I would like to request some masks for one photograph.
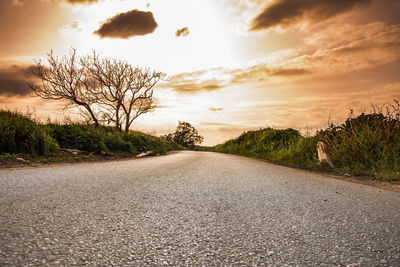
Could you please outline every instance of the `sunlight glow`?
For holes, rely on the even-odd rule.
[[[124,59],[135,65],[148,66],[172,74],[209,68],[217,66],[227,66],[235,62],[235,45],[232,37],[233,31],[220,7],[211,0],[195,1],[169,0],[171,1],[159,0],[152,1],[149,7],[145,6],[148,1],[136,0],[138,1],[102,2],[90,7],[84,6],[75,7],[74,11],[78,17],[78,27],[74,28],[67,26],[59,30],[63,40],[59,43],[57,50],[64,51],[70,47],[76,47],[80,53],[87,53],[94,49],[101,51],[104,55]],[[152,12],[158,25],[154,33],[143,36],[132,37],[128,40],[120,39],[101,38],[93,34],[111,15],[129,11],[135,9]],[[176,30],[187,26],[190,32],[188,36],[182,37],[175,37]]]

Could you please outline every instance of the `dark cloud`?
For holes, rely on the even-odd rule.
[[[0,68],[0,95],[4,95],[15,96],[15,95],[24,96],[28,95],[30,93],[30,89],[28,83],[32,82],[36,80],[34,76],[31,71],[34,66],[27,66],[23,67],[14,65],[10,67],[4,68]]]
[[[302,20],[305,20],[309,22],[320,22],[336,15],[347,11],[359,5],[370,3],[370,0],[275,0],[271,4],[267,5],[263,11],[257,16],[256,16],[252,22],[251,29],[253,31],[266,29],[277,26],[287,26],[298,22]]]
[[[179,37],[184,37],[188,35],[189,35],[190,32],[188,27],[183,27],[185,28],[179,29],[176,31],[176,36]]]
[[[99,2],[99,0],[63,0],[66,2],[72,4],[91,4]]]
[[[209,111],[215,112],[219,111],[223,111],[223,108],[209,108]]]
[[[126,39],[135,36],[141,36],[149,34],[154,32],[158,25],[154,19],[153,13],[136,10],[133,10],[128,12],[119,14],[109,19],[96,31],[94,33],[98,35],[103,38],[105,37],[114,38],[121,38]]]

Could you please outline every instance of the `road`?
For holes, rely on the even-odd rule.
[[[0,171],[0,266],[234,266],[400,266],[400,194],[364,185],[344,181],[243,157],[205,152],[181,152],[172,155],[123,161]]]

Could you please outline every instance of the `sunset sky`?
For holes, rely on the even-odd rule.
[[[29,70],[35,59],[45,59],[52,48],[56,55],[65,55],[73,46],[81,56],[90,53],[93,48],[105,56],[127,60],[133,65],[148,67],[166,73],[170,79],[158,84],[155,93],[159,106],[155,112],[144,115],[135,121],[132,128],[158,135],[174,131],[179,120],[191,122],[205,138],[204,145],[214,145],[235,137],[244,131],[268,126],[313,131],[327,126],[329,120],[335,123],[342,123],[352,107],[356,112],[369,111],[371,103],[380,105],[400,96],[400,0],[175,0],[0,0],[0,108],[35,109],[38,118],[60,119],[65,115],[73,115],[73,111],[64,111],[62,103],[45,102],[33,96],[25,83],[33,80]]]

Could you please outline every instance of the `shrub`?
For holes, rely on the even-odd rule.
[[[4,111],[0,111],[0,153],[12,153],[16,154],[23,153],[35,155],[42,155],[54,149],[57,149],[57,146],[51,138],[47,134],[43,126],[37,123],[26,116],[17,112]]]
[[[316,150],[317,141],[315,137],[300,137],[295,141],[290,144],[286,147],[276,151],[271,152],[271,158],[276,160],[280,162],[283,162],[298,166],[312,168],[318,163],[317,158],[317,148]]]
[[[318,132],[312,137],[302,137],[298,131],[292,129],[282,130],[277,130],[269,128],[246,132],[237,138],[226,142],[224,144],[215,146],[213,150],[219,152],[229,153],[266,159],[282,163],[314,169],[329,171],[340,174],[348,173],[355,175],[365,175],[387,180],[400,180],[400,99],[395,99],[393,105],[388,104],[381,107],[374,106],[374,110],[369,114],[362,113],[356,117],[351,111],[349,118],[341,125],[332,125],[326,129]],[[319,141],[324,142],[334,166],[333,168],[323,164],[318,164],[316,146]]]
[[[63,148],[66,148],[82,150],[90,152],[94,152],[105,151],[107,150],[105,143],[105,139],[103,134],[92,126],[88,125],[75,124],[63,125],[53,124],[49,124],[50,131],[53,138],[57,140],[58,144]]]
[[[220,152],[236,154],[255,157],[300,166],[312,166],[316,161],[316,140],[313,138],[308,138],[302,137],[300,133],[296,130],[292,129],[279,130],[270,128],[266,128],[255,131],[249,131],[243,134],[236,139],[230,140],[221,145],[217,145],[213,150]]]
[[[326,144],[329,155],[335,166],[341,172],[347,172],[358,175],[371,175],[380,178],[389,178],[394,175],[395,170],[400,170],[400,127],[399,112],[394,111],[394,113],[389,110],[385,113],[376,110],[370,114],[363,113],[356,117],[352,112],[344,124],[337,126],[332,124],[328,129],[318,132],[317,137]],[[394,174],[388,176],[391,171]]]
[[[162,154],[172,150],[181,149],[178,145],[172,142],[168,142],[156,137],[148,135],[143,133],[131,131],[127,133],[121,132],[113,127],[109,127],[103,126],[96,128],[91,125],[75,124],[62,125],[54,124],[49,124],[48,127],[52,137],[56,139],[59,145],[64,148],[77,149],[92,152],[97,152],[102,151],[107,152],[122,153],[137,154],[151,150],[153,152]]]
[[[169,151],[174,150],[179,150],[183,148],[177,144],[173,142],[164,140],[160,138],[145,134],[139,132],[131,131],[128,133],[124,133],[122,139],[129,142],[140,152],[152,151],[158,154],[164,154]]]
[[[123,140],[121,136],[117,134],[106,134],[105,137],[105,144],[107,148],[108,151],[116,152],[121,153],[137,154],[138,152],[133,146],[130,142]]]

